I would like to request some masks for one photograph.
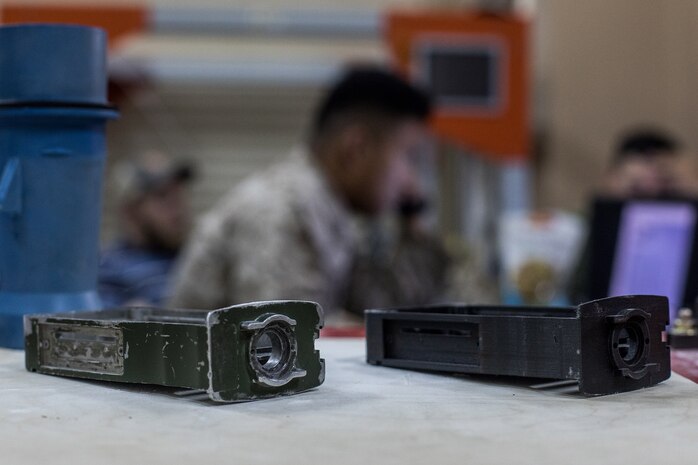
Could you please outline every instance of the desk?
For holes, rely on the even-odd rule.
[[[698,350],[694,349],[673,349],[671,352],[671,360],[672,370],[698,384]]]
[[[375,464],[566,464],[694,464],[698,453],[698,386],[675,373],[666,383],[646,390],[596,398],[588,398],[533,389],[488,378],[445,376],[371,366],[364,363],[364,340],[355,339],[320,339],[317,343],[327,362],[326,383],[317,390],[291,397],[240,404],[213,405],[146,388],[134,388],[114,383],[96,383],[25,372],[22,352],[0,350],[0,464],[131,464],[135,465],[182,464]]]

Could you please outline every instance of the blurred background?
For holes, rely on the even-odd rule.
[[[517,69],[501,79],[513,79],[520,118],[512,135],[505,131],[491,135],[492,151],[478,140],[469,145],[467,137],[440,138],[434,187],[438,191],[436,224],[442,235],[462,238],[482,252],[485,268],[497,268],[495,234],[502,215],[509,212],[552,211],[586,215],[590,194],[600,187],[620,135],[630,128],[646,125],[662,127],[683,142],[681,148],[692,158],[698,139],[698,57],[694,52],[698,43],[698,3],[692,0],[528,0],[470,1],[356,0],[351,2],[308,0],[286,2],[279,0],[232,1],[214,0],[89,1],[75,0],[0,0],[0,22],[54,21],[101,25],[109,30],[110,99],[120,108],[121,118],[109,126],[108,180],[113,165],[136,154],[154,150],[195,162],[197,173],[191,200],[195,214],[201,214],[241,179],[283,158],[290,147],[303,143],[313,109],[324,90],[346,64],[369,62],[410,69],[411,63],[400,62],[400,39],[392,20],[401,13],[474,15],[484,21],[513,21],[521,27],[506,63]],[[101,232],[103,243],[111,242],[117,234],[116,196],[108,183]],[[502,140],[516,140],[517,151],[502,149]],[[576,243],[583,233],[573,225]]]

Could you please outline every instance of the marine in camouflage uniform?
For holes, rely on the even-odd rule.
[[[371,68],[359,68],[347,73],[327,95],[317,111],[307,150],[296,153],[284,162],[252,177],[236,187],[206,215],[192,238],[181,262],[171,304],[178,307],[213,308],[249,301],[284,299],[312,300],[320,303],[330,316],[344,310],[360,314],[365,308],[399,305],[417,305],[441,300],[448,275],[449,261],[440,244],[403,218],[393,247],[372,247],[358,226],[357,218],[372,220],[388,213],[407,200],[419,202],[423,195],[414,158],[419,156],[428,132],[426,124],[430,106],[425,94],[391,73]]]
[[[436,241],[429,237],[403,237],[396,249],[377,257],[359,243],[360,229],[354,216],[331,189],[310,157],[297,151],[285,161],[244,181],[228,193],[222,201],[204,216],[184,254],[178,274],[172,304],[177,307],[200,308],[216,308],[248,301],[283,299],[311,300],[320,303],[327,313],[342,309],[359,313],[367,307],[425,303],[436,300],[442,293],[449,260]]]

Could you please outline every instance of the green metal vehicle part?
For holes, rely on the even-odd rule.
[[[237,402],[293,394],[317,387],[324,382],[325,364],[313,345],[323,324],[322,309],[317,303],[303,301],[272,301],[237,305],[212,311],[198,310],[179,310],[142,307],[122,308],[97,312],[80,312],[25,316],[26,368],[33,372],[98,380],[161,385],[205,392],[211,400],[221,402]]]

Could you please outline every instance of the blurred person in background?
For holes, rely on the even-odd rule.
[[[698,174],[693,158],[682,151],[681,145],[673,136],[659,129],[646,128],[633,130],[625,134],[620,140],[607,173],[600,194],[616,198],[656,198],[676,196],[689,197],[698,195]]]
[[[668,132],[656,128],[646,127],[628,131],[620,137],[601,187],[597,191],[595,199],[623,201],[637,199],[689,199],[698,197],[698,168],[692,154],[683,151],[681,143]],[[569,289],[571,300],[575,303],[580,303],[591,299],[591,262],[593,253],[600,253],[592,250],[592,246],[588,240],[584,247]],[[602,223],[600,227],[611,230],[618,227],[616,219],[607,227]]]
[[[193,166],[184,162],[177,162],[160,152],[153,151],[145,153],[133,160],[123,162],[115,167],[113,181],[117,198],[120,230],[118,239],[102,253],[99,271],[99,292],[104,305],[108,307],[123,305],[159,305],[166,301],[170,278],[174,263],[188,235],[191,215],[187,188],[194,175]]]
[[[331,324],[336,315],[361,315],[366,307],[424,304],[438,300],[444,289],[449,260],[440,243],[426,229],[421,218],[428,202],[419,180],[415,160],[425,156],[424,148],[429,139],[427,120],[430,113],[430,102],[426,94],[392,73],[372,67],[358,67],[348,71],[326,95],[316,112],[308,145],[293,152],[287,160],[247,179],[230,191],[203,219],[189,244],[181,262],[171,303],[176,307],[217,308],[241,302],[277,299],[298,299],[316,301],[323,306]],[[372,220],[398,210],[396,241],[387,249],[374,235],[361,236],[356,220]]]

